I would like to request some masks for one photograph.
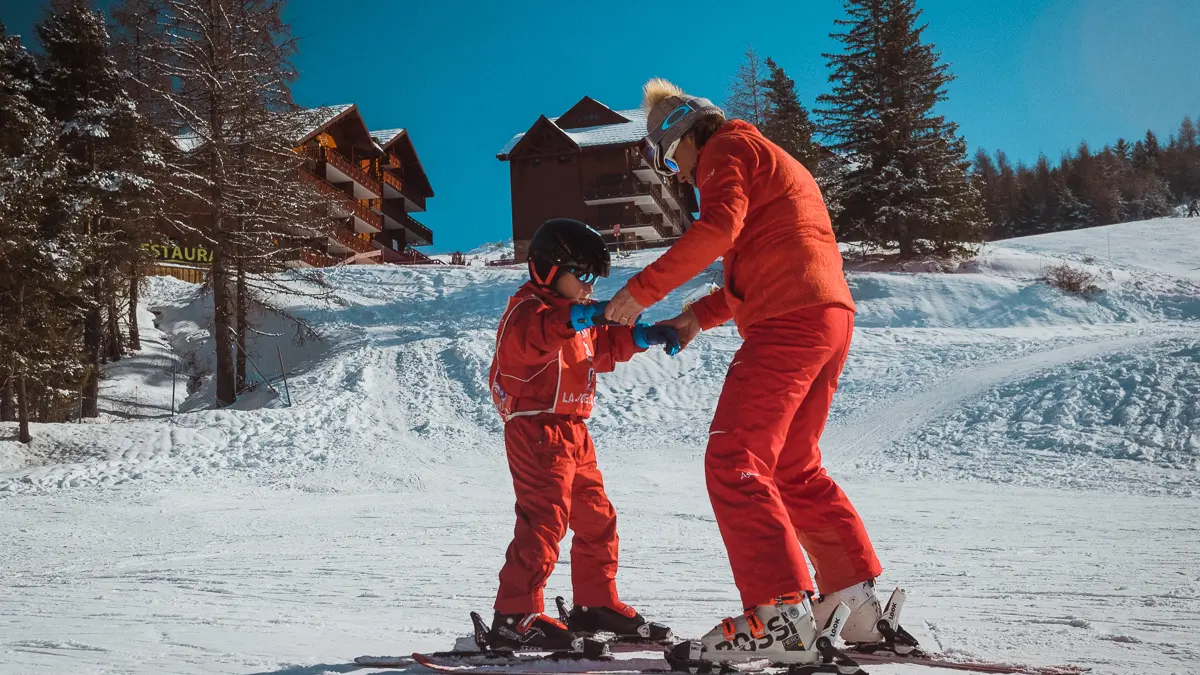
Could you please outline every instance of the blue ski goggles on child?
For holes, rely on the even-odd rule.
[[[598,279],[599,275],[593,272],[577,270],[575,269],[567,268],[565,271],[573,275],[581,282],[587,284],[595,283]]]

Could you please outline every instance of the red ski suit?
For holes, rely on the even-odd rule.
[[[618,553],[615,512],[604,491],[594,449],[585,422],[592,409],[597,373],[609,372],[642,350],[634,344],[629,326],[596,327],[577,332],[569,325],[569,301],[527,283],[512,297],[500,324],[489,380],[493,400],[505,423],[505,444],[516,497],[516,527],[500,576],[500,586],[494,608],[501,613],[532,613],[544,611],[543,588],[559,557],[559,544],[570,527],[574,534],[571,552],[571,575],[575,605],[614,606],[619,601],[615,585]]]
[[[649,306],[723,256],[724,290],[697,301],[691,308],[705,330],[734,319],[745,341],[732,360],[711,426],[705,462],[709,494],[744,607],[753,607],[785,593],[814,590],[800,546],[809,553],[821,590],[833,592],[878,576],[882,571],[862,522],[849,500],[823,468],[818,444],[849,348],[855,307],[842,272],[842,260],[819,188],[806,168],[744,121],[727,122],[702,148],[696,173],[702,217],[664,255],[628,282],[627,288],[640,305]]]

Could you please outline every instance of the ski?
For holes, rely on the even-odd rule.
[[[652,673],[669,673],[662,659],[632,659],[620,660],[610,657],[599,659],[588,659],[577,653],[533,654],[513,654],[497,659],[495,653],[478,654],[471,658],[461,653],[426,654],[414,653],[410,661],[435,671],[445,673],[502,673],[506,675],[630,675]]]
[[[856,662],[866,665],[903,664],[921,665],[941,669],[1016,675],[1078,675],[1088,672],[1090,668],[1071,665],[1037,666],[998,662],[983,662],[962,660],[942,655],[918,651],[905,655],[892,652],[881,652],[865,653],[851,650],[847,652]]]

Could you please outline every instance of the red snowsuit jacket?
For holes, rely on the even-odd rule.
[[[494,404],[505,422],[515,417],[548,413],[586,417],[590,415],[595,396],[596,374],[613,371],[617,363],[626,361],[642,350],[634,344],[630,326],[600,326],[577,332],[570,325],[570,301],[527,282],[510,300],[498,329],[495,355],[491,365],[489,382]]]
[[[842,259],[818,184],[802,165],[745,121],[731,120],[713,135],[700,152],[696,174],[702,215],[668,251],[628,282],[627,288],[641,306],[653,305],[723,255],[724,289],[691,305],[704,330],[734,319],[742,335],[752,324],[808,307],[836,303],[854,312],[855,306],[842,271]]]

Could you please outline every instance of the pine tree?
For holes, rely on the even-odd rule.
[[[1185,116],[1181,124],[1178,138],[1180,149],[1185,152],[1193,150],[1198,144],[1197,130],[1195,124],[1190,116]]]
[[[9,37],[0,22],[0,391],[0,418],[11,419],[15,397],[19,442],[31,442],[30,425],[36,411],[31,399],[79,377],[77,345],[72,344],[70,324],[80,317],[59,295],[77,286],[79,267],[76,256],[79,241],[56,220],[49,218],[48,198],[61,190],[62,166],[54,146],[55,125],[31,99],[38,74],[36,64],[15,37]]]
[[[730,93],[725,105],[725,111],[728,117],[742,119],[760,128],[765,124],[768,107],[767,88],[764,81],[766,77],[762,63],[753,49],[748,47],[745,53],[745,62],[740,65],[737,73],[730,84]]]
[[[1124,138],[1119,138],[1113,149],[1113,153],[1123,165],[1129,165],[1131,161],[1132,148]]]
[[[946,98],[945,86],[953,78],[931,45],[921,43],[924,27],[917,24],[920,14],[914,0],[845,0],[849,19],[836,21],[847,30],[834,35],[844,46],[843,53],[826,55],[833,72],[830,77],[835,91],[818,99],[828,107],[821,109],[822,132],[838,141],[833,147],[855,166],[846,177],[839,232],[861,231],[871,244],[885,247],[898,246],[902,256],[911,256],[923,249],[946,253],[961,251],[964,243],[980,241],[985,222],[978,192],[967,176],[966,147],[954,124],[934,112],[935,106]]]
[[[1161,147],[1156,134],[1152,131],[1148,130],[1145,137],[1144,143],[1144,147],[1148,165],[1157,173],[1161,174],[1159,163],[1161,151]]]
[[[141,130],[146,124],[125,89],[123,74],[117,67],[103,16],[91,10],[86,0],[54,0],[49,14],[36,28],[46,56],[38,96],[44,108],[59,125],[56,144],[66,161],[66,183],[57,205],[57,217],[69,223],[85,238],[90,280],[88,292],[78,300],[88,310],[83,329],[86,371],[83,416],[97,417],[100,368],[102,361],[121,357],[123,336],[117,329],[116,298],[126,286],[123,273],[140,254],[140,243],[146,240],[137,213],[147,201],[152,182],[147,173],[148,157]]]
[[[813,141],[815,126],[810,119],[808,112],[799,101],[794,82],[770,57],[765,62],[770,76],[764,82],[766,106],[762,129],[764,135],[789,153],[815,175],[818,173],[821,157],[820,149]]]

